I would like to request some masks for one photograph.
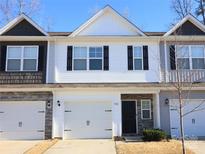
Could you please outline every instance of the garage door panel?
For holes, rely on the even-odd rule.
[[[24,102],[17,101],[15,102],[0,102],[0,108],[2,112],[0,115],[0,124],[1,122],[0,129],[1,133],[0,134],[0,139],[43,139],[44,137],[44,132],[42,132],[45,128],[45,102],[40,101],[38,102],[34,101]]]
[[[3,140],[9,140],[7,139],[12,140],[19,140],[17,139],[23,140],[33,139],[32,140],[42,139],[42,136],[44,136],[44,132],[31,131],[25,132],[27,131],[19,132],[14,131],[16,132],[6,131],[8,132],[4,132],[0,133],[0,139]]]
[[[65,130],[64,137],[65,139],[76,138],[111,138],[112,134],[112,130],[110,130],[112,127],[112,118],[111,107],[111,103],[97,102],[87,102],[89,103],[81,102],[74,102],[72,103],[66,103],[65,106],[65,110],[69,111],[71,112],[65,112],[65,118],[64,116],[65,122],[64,126]],[[106,111],[109,110],[109,112]]]
[[[205,117],[205,111],[203,108],[205,107],[205,103],[201,103],[203,102],[200,100],[190,100],[188,101],[187,101],[183,108],[183,111],[185,114],[191,111],[195,108],[198,107],[197,109],[203,109],[200,111],[193,112],[185,116],[184,117],[184,133],[186,137],[194,137],[205,136],[205,127],[204,118],[201,117]],[[170,112],[170,119],[171,135],[174,137],[179,137],[180,135],[180,128],[179,117],[179,113],[174,110],[173,111],[173,106],[177,106],[177,100],[173,101],[171,101]],[[178,108],[179,110],[179,106],[174,108]]]

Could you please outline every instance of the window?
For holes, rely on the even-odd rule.
[[[84,47],[74,47],[73,60],[73,69],[76,70],[102,70],[103,68],[103,48],[101,47],[88,47],[90,48]]]
[[[73,57],[74,61],[74,70],[86,70],[87,68],[87,48],[85,47],[74,47],[74,59]]]
[[[143,68],[143,56],[142,47],[134,47],[133,57],[134,63],[134,70],[142,70]]]
[[[204,46],[194,45],[186,45],[184,46],[177,46],[177,50],[176,54],[177,60],[177,65],[179,69],[205,69],[205,48]]]
[[[38,46],[8,46],[7,49],[7,58],[6,67],[6,71],[37,71],[38,55]]]
[[[102,64],[103,60],[102,47],[90,47],[89,50],[89,69],[92,70],[102,70]]]
[[[177,60],[177,65],[179,69],[190,69],[189,53],[189,46],[177,46],[177,50],[176,54]]]
[[[151,100],[141,100],[141,118],[144,119],[151,119]]]
[[[204,52],[204,47],[200,46],[202,47],[198,46],[199,47],[195,46],[192,46],[191,49],[192,64],[192,68],[195,69],[205,69],[205,63],[204,59],[205,61],[204,57],[205,59]]]

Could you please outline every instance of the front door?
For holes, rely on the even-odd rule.
[[[122,134],[136,134],[137,130],[136,132],[136,102],[134,101],[122,101]]]

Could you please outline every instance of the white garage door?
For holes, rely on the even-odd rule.
[[[0,102],[0,140],[9,139],[20,139],[18,140],[25,139],[44,139],[45,118],[45,102],[38,102],[34,101],[30,102],[23,102],[18,101],[14,102]]]
[[[196,111],[186,115],[185,117],[184,115],[184,125],[185,137],[190,138],[205,137],[205,124],[204,120],[205,114],[205,102],[202,100],[187,100],[184,105],[183,110],[184,114],[188,113],[194,109],[196,109]],[[178,137],[180,136],[179,113],[179,109],[178,105],[179,105],[177,100],[173,100],[169,103],[171,103],[170,108],[170,121],[171,133],[172,137]]]
[[[112,116],[111,103],[101,102],[91,102],[87,103],[83,102],[74,102],[72,103],[65,103],[64,130],[64,139],[81,138],[111,138],[112,136]]]

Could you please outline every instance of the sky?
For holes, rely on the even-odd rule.
[[[41,10],[39,14],[32,18],[40,25],[44,27],[44,29],[51,31],[64,32],[69,32],[74,30],[82,24],[87,20],[93,15],[95,11],[100,9],[107,5],[111,6],[121,14],[124,15],[132,22],[143,31],[167,31],[170,27],[170,26],[174,19],[174,14],[171,8],[171,0],[41,0]]]

